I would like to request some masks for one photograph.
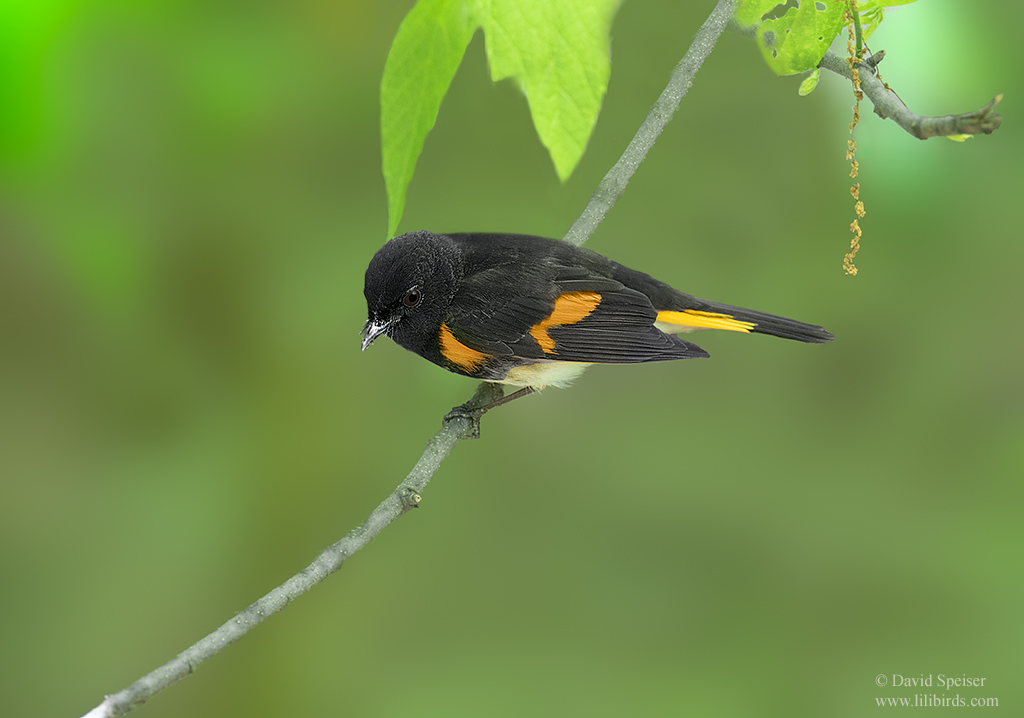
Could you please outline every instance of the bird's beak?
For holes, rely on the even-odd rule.
[[[361,332],[363,337],[361,348],[364,352],[376,338],[381,335],[386,333],[396,321],[395,317],[384,321],[368,321]]]

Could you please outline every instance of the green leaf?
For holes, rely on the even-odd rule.
[[[863,38],[866,42],[884,19],[884,8],[908,4],[917,0],[860,0],[858,3]]]
[[[757,41],[768,64],[778,75],[789,75],[807,71],[816,67],[843,25],[843,14],[847,3],[833,0],[818,0],[814,2],[803,0],[798,7],[792,7],[780,18],[767,20],[757,29]]]
[[[597,119],[610,76],[610,26],[620,0],[420,0],[401,24],[389,54],[381,84],[381,125],[383,169],[388,196],[389,236],[394,236],[403,213],[407,189],[426,138],[435,123],[440,105],[476,28],[483,26],[493,81],[512,77],[527,97],[535,126],[562,182],[569,178],[582,156]]]
[[[860,12],[860,21],[863,40],[866,42],[884,19],[884,8],[881,6],[876,6]]]
[[[815,88],[818,83],[820,76],[820,68],[816,68],[802,81],[797,93],[801,96],[809,95]]]
[[[848,4],[847,0],[743,0],[735,16],[736,22],[742,27],[755,28],[758,44],[768,64],[779,75],[795,74],[815,68],[842,28],[844,11]],[[860,0],[858,4],[862,39],[867,40],[884,18],[884,7],[908,4],[917,0]]]
[[[420,0],[404,19],[393,42],[386,62],[381,84],[381,124],[382,166],[388,198],[389,221],[388,236],[394,236],[403,213],[407,189],[427,135],[434,126],[441,102],[448,89],[476,28],[464,0]]]
[[[528,99],[532,117],[540,139],[549,152],[560,180],[566,181],[582,157],[597,119],[610,76],[610,28],[619,0],[477,0],[493,81],[514,77]]]
[[[754,27],[759,26],[763,22],[762,17],[771,11],[780,4],[777,0],[743,0],[734,17],[736,23],[742,27]]]

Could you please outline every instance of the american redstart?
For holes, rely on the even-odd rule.
[[[591,364],[621,364],[707,357],[705,350],[674,335],[707,328],[767,334],[810,343],[826,343],[834,337],[823,328],[760,312],[697,299],[643,273],[628,268],[593,252],[561,241],[526,235],[468,233],[443,235],[420,230],[390,240],[375,254],[366,271],[364,292],[369,316],[363,331],[363,351],[380,335],[390,336],[399,345],[456,374],[523,387],[565,386]]]

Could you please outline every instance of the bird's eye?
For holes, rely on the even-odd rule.
[[[413,307],[418,304],[421,298],[421,292],[417,286],[409,289],[402,302],[408,307]]]

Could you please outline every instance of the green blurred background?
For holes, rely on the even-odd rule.
[[[700,296],[824,324],[838,339],[823,347],[720,332],[698,336],[713,360],[591,369],[570,391],[549,390],[487,415],[481,441],[462,443],[434,478],[420,509],[391,527],[334,577],[136,713],[149,716],[873,715],[877,696],[913,695],[914,689],[876,688],[876,674],[986,676],[985,688],[931,693],[994,698],[1015,713],[1023,702],[1021,471],[1024,459],[1021,305],[1024,78],[1017,49],[1024,4],[930,0],[893,11],[871,45],[889,52],[882,72],[911,108],[922,114],[965,113],[1006,92],[999,132],[964,143],[916,140],[869,111],[858,133],[865,234],[856,279],[841,274],[852,211],[845,152],[851,101],[848,84],[828,74],[811,97],[797,97],[798,78],[774,78],[749,40],[727,34],[623,198],[587,246]],[[363,268],[385,238],[385,198],[379,166],[378,83],[391,39],[412,1],[176,2],[39,0],[0,7],[0,687],[6,715],[78,715],[175,655],[296,571],[359,522],[401,481],[448,409],[471,395],[474,382],[445,372],[384,340],[360,354]],[[560,186],[512,83],[490,84],[480,35],[474,39],[417,169],[401,230],[510,231],[561,237],[627,143],[713,3],[625,2],[614,24],[612,84],[588,152],[572,180]]]

